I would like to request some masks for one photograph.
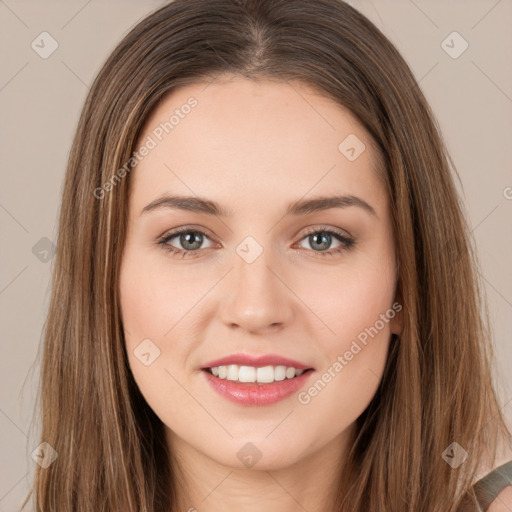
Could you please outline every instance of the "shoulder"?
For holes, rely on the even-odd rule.
[[[494,469],[483,478],[478,481],[473,487],[473,489],[483,510],[487,512],[508,512],[512,511],[512,460]]]
[[[508,512],[512,511],[512,485],[508,485],[499,493],[490,505],[486,512]]]

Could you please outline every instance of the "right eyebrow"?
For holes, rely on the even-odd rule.
[[[191,196],[187,196],[165,195],[153,201],[144,207],[141,212],[141,215],[152,210],[163,208],[174,209],[178,209],[206,214],[214,216],[227,217],[235,215],[232,211],[223,209],[218,203],[202,198]]]
[[[162,208],[177,209],[196,212],[214,216],[225,217],[231,217],[235,215],[234,211],[222,207],[217,203],[213,201],[199,197],[191,196],[165,195],[151,202],[142,209],[141,214]],[[361,198],[353,195],[335,195],[296,201],[288,205],[286,211],[286,215],[306,215],[319,211],[334,208],[360,207],[368,213],[377,218],[379,217],[373,207]]]

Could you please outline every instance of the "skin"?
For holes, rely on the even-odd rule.
[[[397,313],[307,405],[299,402],[296,394],[268,407],[244,407],[228,401],[210,388],[200,367],[209,361],[240,352],[257,356],[271,353],[291,358],[315,368],[305,387],[307,391],[350,347],[354,339],[389,310],[395,301],[396,267],[389,198],[377,170],[380,158],[364,128],[346,109],[303,84],[229,76],[175,90],[162,101],[146,123],[141,142],[192,95],[199,103],[131,172],[128,231],[121,264],[120,297],[129,361],[135,380],[147,402],[165,425],[170,451],[176,455],[185,484],[179,488],[180,510],[295,512],[299,504],[310,512],[324,510],[334,489],[359,416],[372,400],[382,376],[391,334],[401,331],[401,316]],[[201,196],[234,211],[233,217],[221,217],[163,207],[141,214],[142,208],[165,193]],[[348,194],[360,197],[374,208],[376,216],[359,207],[333,208],[304,215],[285,216],[286,206],[292,201],[333,194]],[[161,236],[185,225],[207,232],[200,247],[190,258],[178,258],[156,243]],[[305,232],[313,227],[343,230],[357,240],[354,247],[329,256],[319,254],[341,246],[335,237],[320,250]],[[355,161],[349,161],[337,148],[349,134],[355,134],[367,147]],[[143,339],[151,339],[161,354],[147,367],[133,353]],[[235,250],[249,234],[264,250],[250,265]],[[263,455],[251,469],[245,466],[236,455],[250,441]],[[186,251],[178,236],[167,243]]]
[[[500,493],[493,502],[488,509],[488,512],[510,512],[512,509],[512,486],[507,486],[504,490],[500,492]]]

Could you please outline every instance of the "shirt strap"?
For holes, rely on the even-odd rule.
[[[473,488],[482,510],[485,511],[491,504],[505,487],[512,485],[512,461],[511,461],[500,466],[492,471],[474,485]]]

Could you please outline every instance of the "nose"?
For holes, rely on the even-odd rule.
[[[273,332],[289,324],[293,317],[295,296],[286,284],[286,280],[275,261],[271,262],[270,251],[265,250],[250,264],[236,253],[233,255],[234,267],[226,278],[221,292],[223,296],[221,310],[221,316],[223,323],[232,329],[237,328],[253,333]]]

